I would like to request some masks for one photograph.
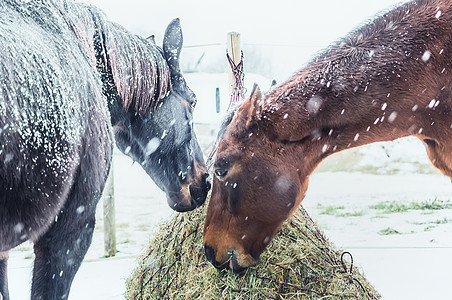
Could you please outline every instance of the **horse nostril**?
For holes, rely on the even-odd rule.
[[[204,186],[206,191],[209,191],[211,187],[211,182],[210,184],[209,178],[210,178],[208,173],[207,173],[202,176],[202,183]]]
[[[208,261],[215,265],[215,252],[213,248],[209,246],[205,245],[204,245],[206,257]]]
[[[216,261],[215,256],[215,251],[212,247],[205,245],[204,245],[206,257],[209,262],[216,268],[220,270],[222,270],[228,267],[228,262],[230,261],[226,261],[225,263],[220,263]]]

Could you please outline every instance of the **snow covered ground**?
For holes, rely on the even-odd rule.
[[[311,178],[308,194],[303,204],[312,217],[317,220],[327,236],[340,248],[351,252],[356,263],[385,299],[449,299],[452,295],[449,272],[452,267],[452,186],[449,180],[430,167],[421,144],[413,140],[406,140],[393,143],[371,145],[364,148],[349,151],[327,160]],[[123,299],[125,281],[136,263],[136,257],[143,252],[157,223],[174,213],[166,205],[165,196],[155,186],[138,165],[133,165],[130,159],[117,152],[115,156],[115,177],[117,220],[118,254],[115,258],[103,259],[102,206],[98,207],[98,220],[93,243],[82,266],[73,283],[70,299]],[[28,299],[32,259],[31,244],[26,244],[12,252],[9,267],[11,299]],[[404,203],[409,209],[394,210],[400,212],[384,211],[385,204]],[[422,171],[413,172],[409,167],[391,168],[392,163],[401,166],[409,164],[411,160],[416,160]],[[440,209],[434,210],[425,204],[437,205]],[[371,168],[369,161],[373,161],[377,167]],[[378,204],[383,207],[374,208]]]

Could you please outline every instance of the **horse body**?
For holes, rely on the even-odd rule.
[[[56,215],[63,206],[80,165],[85,155],[97,155],[104,170],[98,176],[105,177],[108,171],[111,152],[111,143],[109,117],[99,84],[94,72],[84,71],[93,69],[82,55],[71,50],[78,45],[66,37],[67,33],[61,32],[56,36],[49,36],[38,24],[25,22],[20,16],[20,12],[2,9],[2,20],[10,18],[16,22],[0,22],[2,36],[2,100],[0,104],[0,143],[1,147],[0,160],[1,179],[0,188],[2,192],[0,218],[9,229],[2,228],[0,235],[0,251],[5,251],[30,238],[35,239],[52,224]],[[21,215],[15,212],[21,207]],[[104,122],[89,122],[96,119]],[[27,52],[22,54],[17,48]],[[71,66],[81,65],[80,69]],[[88,158],[94,162],[98,159]]]
[[[390,141],[401,137],[413,135],[424,141],[430,161],[447,176],[452,177],[452,5],[451,1],[429,0],[420,0],[405,4],[383,15],[334,44],[289,80],[263,97],[257,87],[248,100],[241,105],[230,120],[225,130],[216,154],[214,185],[205,223],[204,238],[207,258],[218,267],[230,266],[236,273],[257,263],[258,257],[285,220],[291,215],[301,202],[308,186],[308,178],[320,161],[336,152],[378,141]]]
[[[179,22],[175,20],[168,27],[162,50],[151,42],[131,34],[118,25],[108,22],[100,11],[92,7],[65,1],[37,1],[5,0],[0,5],[0,296],[9,300],[6,275],[7,251],[27,240],[34,242],[35,257],[32,288],[32,299],[67,299],[72,281],[90,244],[95,223],[95,207],[102,193],[109,170],[112,156],[113,131],[118,147],[138,162],[168,195],[168,201],[172,208],[181,211],[190,210],[202,204],[209,188],[206,171],[191,123],[192,112],[196,99],[193,93],[185,84],[178,65],[182,39]]]

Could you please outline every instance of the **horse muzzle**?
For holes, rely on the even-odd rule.
[[[227,259],[221,263],[216,261],[216,256],[215,251],[211,246],[204,245],[206,257],[209,262],[216,268],[220,270],[227,268],[231,270],[237,274],[243,274],[248,268],[257,264],[257,260],[248,255],[240,255],[239,252],[233,249],[228,252]]]
[[[206,173],[202,175],[199,183],[187,183],[181,186],[180,191],[176,192],[167,192],[167,201],[169,206],[174,210],[180,212],[184,212],[191,211],[202,205],[205,201],[208,193],[211,187],[211,184],[209,180],[209,174]]]
[[[194,202],[197,206],[201,206],[205,201],[207,197],[207,195],[211,188],[211,184],[209,179],[209,175],[208,173],[201,175],[201,180],[199,185],[195,185],[193,184],[189,185],[190,197],[191,195],[192,202]]]

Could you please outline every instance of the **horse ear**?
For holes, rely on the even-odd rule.
[[[163,50],[165,58],[171,71],[171,74],[180,73],[179,59],[180,53],[182,48],[183,40],[182,32],[180,24],[180,20],[176,17],[167,27],[163,41]]]
[[[146,38],[146,40],[150,43],[155,46],[156,44],[155,39],[155,35],[152,35]]]
[[[247,119],[246,124],[246,128],[249,128],[252,124],[254,122],[259,119],[260,110],[261,108],[262,94],[260,89],[258,85],[255,83],[252,91],[248,101],[249,101],[249,106]]]

